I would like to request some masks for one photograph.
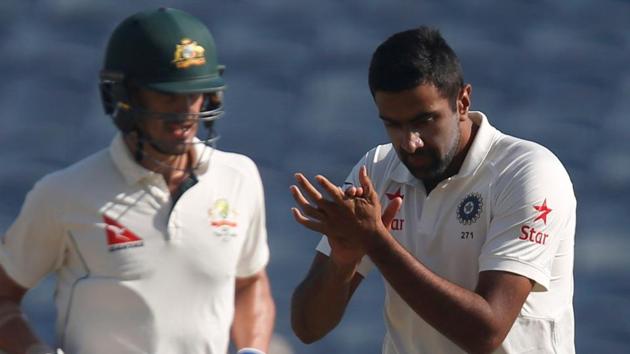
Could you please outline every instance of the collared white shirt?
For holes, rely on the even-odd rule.
[[[486,117],[481,112],[471,112],[470,117],[480,127],[459,173],[441,182],[427,195],[422,182],[413,176],[398,158],[391,144],[378,146],[366,154],[349,175],[347,182],[357,185],[359,167],[365,165],[379,195],[381,204],[386,205],[395,196],[403,197],[403,205],[393,222],[391,234],[420,261],[438,275],[469,290],[474,290],[480,271],[493,270],[505,271],[525,276],[536,283],[506,339],[496,353],[574,353],[573,284],[573,257],[576,203],[571,182],[562,164],[551,152],[540,145],[503,134],[490,125]],[[386,281],[386,295],[384,313],[387,331],[383,345],[383,354],[464,353],[461,349],[418,316]],[[365,256],[359,267],[360,274],[366,275],[375,265]],[[319,251],[329,255],[330,249],[325,236],[317,247]]]
[[[174,205],[163,177],[136,164],[119,134],[114,139],[111,146],[65,169],[47,176],[37,183],[27,197],[19,216],[5,235],[0,251],[0,262],[10,276],[24,287],[31,288],[49,273],[56,272],[58,277],[56,296],[58,318],[56,326],[59,344],[67,354],[130,353],[183,353],[226,354],[234,309],[234,278],[253,275],[264,268],[268,261],[269,252],[266,240],[264,197],[261,181],[255,164],[245,156],[215,150],[197,142],[195,152],[199,162],[194,170],[199,182],[183,194]]]

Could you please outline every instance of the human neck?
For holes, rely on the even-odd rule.
[[[192,148],[186,153],[179,155],[172,155],[164,154],[158,151],[145,141],[139,147],[137,136],[130,134],[125,137],[125,142],[129,150],[133,156],[141,155],[140,161],[136,160],[141,166],[149,170],[153,171],[162,175],[166,183],[171,191],[175,190],[189,174],[192,167],[192,161],[194,161]],[[138,155],[138,148],[143,149]]]

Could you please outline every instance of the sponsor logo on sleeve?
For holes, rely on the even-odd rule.
[[[105,223],[105,229],[109,251],[112,252],[124,249],[143,246],[143,240],[138,236],[115,220],[103,214],[103,219]]]
[[[546,197],[541,205],[534,205],[533,208],[537,211],[539,212],[534,221],[535,222],[539,220],[542,220],[546,226],[547,218],[547,217],[552,210],[547,205]]]
[[[538,229],[531,225],[521,225],[519,240],[528,241],[534,243],[545,245],[547,240],[550,235],[542,230],[540,224]],[[546,199],[539,205],[534,205],[533,207],[537,212],[536,216],[532,222],[534,224],[539,221],[540,220],[543,224],[542,229],[546,225],[547,221],[547,216],[551,213],[552,209],[548,207]]]

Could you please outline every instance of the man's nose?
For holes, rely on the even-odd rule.
[[[417,149],[424,147],[424,143],[421,137],[420,131],[412,129],[405,129],[403,136],[401,147],[404,150],[409,153],[415,153]]]

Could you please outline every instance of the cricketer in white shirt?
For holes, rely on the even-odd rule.
[[[0,262],[8,275],[24,288],[32,288],[49,273],[56,273],[58,279],[55,298],[58,316],[56,326],[58,344],[67,353],[153,353],[160,354],[183,353],[227,353],[234,310],[235,277],[249,277],[265,268],[269,258],[265,220],[264,195],[259,173],[254,163],[247,157],[210,148],[196,141],[195,154],[199,161],[193,170],[197,180],[174,204],[162,175],[144,168],[135,162],[119,133],[109,147],[65,169],[44,177],[30,192],[18,217],[5,235],[0,251]]]
[[[469,116],[479,128],[471,147],[459,172],[438,184],[428,195],[421,181],[413,176],[399,159],[391,144],[377,146],[366,154],[356,165],[346,180],[348,184],[359,185],[359,168],[365,165],[383,206],[396,197],[403,198],[403,204],[392,223],[390,231],[397,241],[436,274],[466,289],[474,290],[481,271],[493,270],[514,273],[532,279],[535,284],[506,338],[495,353],[574,353],[573,276],[573,257],[576,203],[570,179],[562,164],[550,151],[538,144],[503,134],[492,126],[481,112],[470,112]],[[465,353],[462,349],[418,316],[386,281],[384,316],[386,327],[383,354]],[[374,266],[369,257],[365,256],[359,266],[358,272],[365,277]],[[325,236],[316,249],[329,256],[330,247]]]

